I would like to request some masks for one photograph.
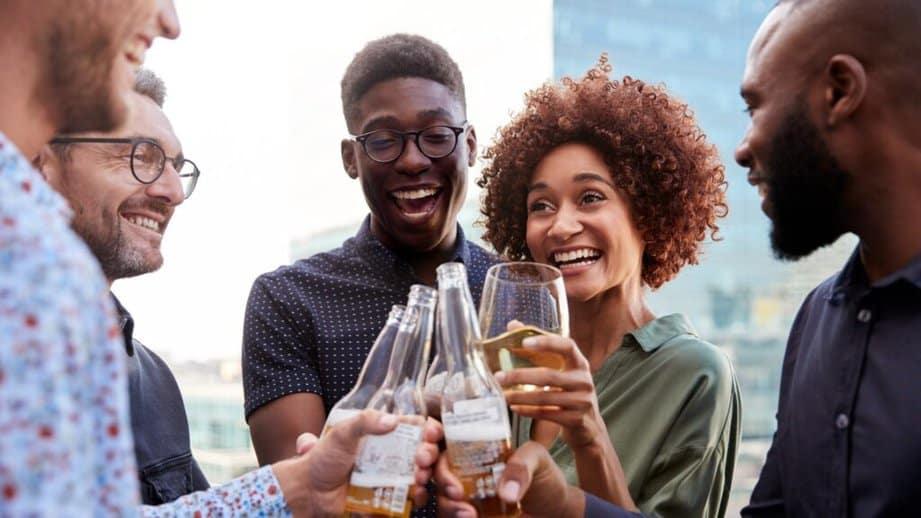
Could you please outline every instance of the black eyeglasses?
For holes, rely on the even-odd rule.
[[[179,176],[185,198],[189,197],[196,186],[200,172],[195,163],[188,159],[176,157],[168,157],[162,147],[153,140],[145,138],[109,138],[79,137],[58,137],[51,140],[51,144],[67,144],[90,143],[131,145],[129,160],[130,170],[137,181],[144,184],[151,184],[157,181],[163,173],[167,160],[171,163]]]
[[[450,155],[456,148],[459,135],[465,131],[468,123],[464,121],[461,127],[442,125],[431,126],[418,131],[410,131],[406,132],[389,129],[373,130],[353,137],[354,141],[359,142],[367,156],[377,163],[388,163],[397,160],[404,152],[407,139],[411,137],[422,154],[430,159],[438,159]]]

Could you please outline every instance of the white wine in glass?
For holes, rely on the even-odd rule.
[[[521,345],[521,341],[528,336],[553,334],[569,337],[569,323],[568,308],[562,274],[557,268],[544,264],[528,262],[511,262],[493,265],[486,274],[479,313],[480,326],[483,334],[481,351],[488,366],[493,372],[536,366],[562,370],[565,365],[565,358],[555,353],[526,350]],[[509,388],[509,390],[531,391],[541,389],[532,385],[522,385]]]

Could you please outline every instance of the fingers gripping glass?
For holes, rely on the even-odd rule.
[[[131,145],[130,154],[127,156],[132,174],[137,181],[144,184],[151,184],[157,181],[164,172],[167,161],[171,163],[178,174],[185,198],[189,197],[195,188],[200,172],[195,163],[190,160],[180,156],[174,157],[168,157],[162,147],[153,140],[144,138],[127,138],[59,137],[52,140],[51,144],[63,144],[90,143]]]
[[[430,159],[438,159],[450,155],[456,148],[459,135],[466,130],[466,120],[461,127],[443,125],[431,126],[418,131],[410,131],[406,132],[388,129],[375,130],[352,137],[355,141],[361,144],[363,149],[370,159],[380,163],[388,163],[397,160],[404,152],[407,140],[411,137],[422,154]]]

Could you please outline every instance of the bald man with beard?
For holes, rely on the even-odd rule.
[[[767,16],[750,46],[741,91],[751,114],[751,126],[735,152],[738,163],[749,170],[748,179],[764,196],[762,208],[772,221],[771,243],[778,258],[796,260],[852,231],[861,242],[842,270],[818,286],[805,300],[792,327],[783,366],[776,432],[761,475],[743,516],[919,516],[915,495],[921,481],[921,209],[921,3],[916,0],[781,0]]]

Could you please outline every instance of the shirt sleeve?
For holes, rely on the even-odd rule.
[[[585,493],[585,505],[584,518],[644,518],[641,514],[629,512],[611,503],[601,499],[589,493]]]
[[[315,352],[316,341],[313,324],[305,317],[295,318],[289,309],[293,292],[297,290],[296,281],[285,277],[284,273],[275,272],[261,276],[255,281],[248,299],[245,316],[243,338],[242,369],[246,417],[263,405],[281,397],[295,393],[314,393],[323,396]]]
[[[157,506],[142,506],[140,515],[149,518],[163,518],[179,516],[246,516],[287,517],[291,515],[277,480],[270,466],[266,466],[236,479],[224,485],[186,495],[170,503]]]
[[[694,390],[665,439],[665,443],[650,468],[649,474],[636,501],[637,505],[643,513],[653,516],[696,516],[718,518],[724,516],[728,503],[732,472],[741,428],[741,403],[739,391],[729,360],[719,351],[710,361],[704,361],[691,385]]]

